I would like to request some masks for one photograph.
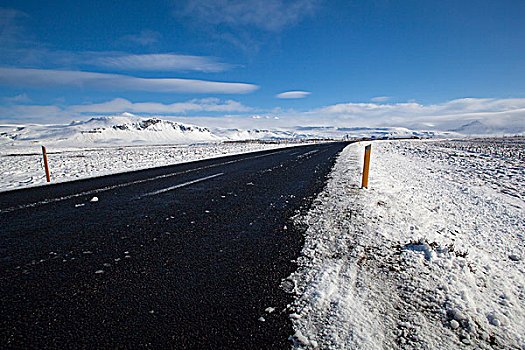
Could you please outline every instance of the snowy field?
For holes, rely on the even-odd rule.
[[[223,156],[298,145],[297,143],[266,144],[254,143],[213,143],[211,144],[152,146],[107,147],[79,149],[65,148],[47,148],[48,160],[52,182],[59,182],[149,168]],[[6,146],[0,150],[0,191],[42,184],[46,182],[45,174],[40,146],[34,146],[30,151],[27,147],[19,148]]]
[[[294,341],[296,348],[373,349],[395,348],[412,349],[450,349],[465,348],[488,349],[525,349],[525,175],[524,164],[525,144],[523,139],[514,142],[488,141],[382,141],[373,143],[369,189],[359,189],[364,144],[352,144],[342,152],[325,189],[318,197],[309,213],[296,219],[296,224],[307,227],[303,256],[298,260],[299,268],[290,278],[295,284],[296,301],[291,315],[295,331]]]

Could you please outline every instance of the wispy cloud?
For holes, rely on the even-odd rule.
[[[374,97],[370,99],[373,102],[385,102],[390,100],[392,98],[388,96],[376,96],[378,97]]]
[[[22,68],[57,68],[55,67],[66,68],[75,67],[84,63],[87,58],[91,56],[91,54],[82,52],[77,53],[68,51],[57,50],[53,50],[43,47],[6,47],[2,49],[2,55],[0,55],[0,65],[9,66],[13,66]]]
[[[189,0],[185,2],[184,13],[189,16],[198,18],[199,20],[213,24],[226,24],[232,26],[250,26],[269,31],[280,31],[285,27],[296,23],[304,18],[313,14],[321,1],[317,0],[293,0],[289,1],[279,0],[268,0],[264,1],[256,0]]]
[[[284,99],[299,99],[304,98],[311,94],[311,92],[303,91],[287,91],[289,92],[284,92],[276,95],[277,98]]]
[[[238,102],[233,100],[229,100],[222,102],[218,98],[194,99],[184,102],[180,102],[169,104],[165,104],[154,102],[145,102],[135,103],[123,98],[117,98],[107,102],[98,104],[78,105],[72,106],[67,110],[80,113],[120,113],[125,112],[155,114],[174,114],[192,112],[244,112],[251,111],[252,108],[245,106]]]
[[[231,69],[234,65],[221,62],[218,58],[207,56],[185,55],[173,53],[138,54],[116,51],[78,51],[56,50],[50,49],[48,45],[29,40],[29,36],[22,20],[30,17],[26,13],[13,9],[0,7],[0,65],[22,68],[66,69],[73,70],[89,67],[101,67],[118,70],[153,71],[186,71],[219,72]],[[161,33],[146,29],[137,34],[127,35],[121,39],[142,46],[152,45],[159,42],[162,37]]]
[[[27,103],[31,102],[31,100],[26,93],[24,93],[11,97],[3,97],[2,100],[9,103]]]
[[[64,113],[60,107],[51,105],[10,105],[8,106],[0,106],[0,121],[3,123],[14,123],[14,124],[30,122],[35,123],[62,122],[69,122],[72,116],[70,114]]]
[[[115,91],[128,90],[173,93],[207,93],[230,94],[241,94],[253,92],[259,86],[251,84],[228,82],[220,82],[188,79],[168,78],[142,78],[125,75],[98,73],[77,71],[7,68],[0,68],[0,84],[11,86],[24,87],[68,87],[111,90]]]
[[[90,67],[105,68],[114,70],[141,71],[158,71],[162,72],[185,71],[219,72],[231,69],[234,65],[221,62],[215,57],[204,56],[184,55],[172,53],[144,54],[132,54],[124,52],[112,51],[93,52],[95,51],[77,52],[54,50],[50,50],[46,48],[4,48],[0,60],[0,64],[28,68],[42,68],[77,69],[81,67]]]
[[[7,8],[0,7],[0,45],[8,45],[16,43],[25,38],[24,29],[21,23],[21,19],[29,17],[26,13],[15,9]]]
[[[162,34],[156,31],[145,29],[138,34],[132,34],[124,36],[122,39],[129,42],[143,46],[149,46],[158,43],[162,39]]]
[[[190,71],[188,70],[207,72],[218,72],[226,70],[233,66],[225,63],[218,62],[216,58],[203,56],[181,55],[169,53],[163,54],[125,55],[127,54],[117,55],[107,55],[103,57],[96,58],[88,62],[96,65],[114,69],[144,71]]]
[[[261,37],[257,37],[253,36],[250,32],[245,30],[237,31],[221,30],[218,32],[213,33],[213,30],[210,30],[209,34],[217,40],[231,45],[242,50],[246,54],[253,57],[260,52],[262,44]]]

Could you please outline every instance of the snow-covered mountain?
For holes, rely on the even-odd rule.
[[[286,130],[251,129],[246,130],[240,129],[224,129],[218,128],[213,130],[214,134],[225,140],[284,140],[282,139],[291,140],[302,139],[315,138],[315,135],[313,135]]]
[[[414,130],[402,127],[379,127],[375,128],[361,127],[341,127],[324,126],[320,127],[296,127],[297,132],[306,133],[310,135],[316,135],[316,137],[325,138],[350,139],[363,138],[381,139],[384,138],[401,138],[422,137],[426,138],[433,137],[456,137],[461,136],[456,133],[452,132],[426,131]]]
[[[164,144],[186,144],[190,143],[220,141],[218,137],[212,134],[209,129],[155,118],[143,118],[128,114],[117,116],[92,118],[86,121],[75,121],[67,125],[38,125],[16,126],[0,126],[0,143],[5,144],[12,144],[19,145],[44,142],[51,144],[68,147],[102,145]]]
[[[126,113],[116,116],[94,117],[86,121],[75,121],[66,125],[8,125],[0,126],[0,145],[10,145],[23,147],[38,144],[44,144],[56,147],[88,147],[106,145],[142,145],[165,144],[189,144],[196,143],[247,140],[267,140],[334,139],[423,137],[455,137],[460,135],[453,132],[416,131],[399,127],[371,128],[347,128],[327,126],[317,127],[296,127],[270,130],[266,129],[228,129],[220,128],[210,129],[166,120],[156,117],[145,118]]]
[[[437,137],[460,137],[460,134],[453,132],[423,131],[418,131],[400,127],[369,128],[361,127],[348,128],[328,126],[300,127],[287,128],[280,130],[254,129],[245,130],[239,129],[213,129],[212,133],[224,139],[231,140],[245,140],[256,139],[260,140],[279,139],[291,140],[304,139],[347,139],[370,138],[374,139],[393,138],[403,138],[422,137],[426,138]]]
[[[460,134],[468,136],[493,136],[514,135],[523,135],[525,132],[525,124],[521,123],[521,124],[508,125],[502,126],[488,125],[478,120],[473,120],[456,128],[451,130]]]
[[[480,135],[493,134],[498,131],[486,125],[477,120],[468,123],[461,126],[460,127],[453,130],[452,131],[467,135]]]

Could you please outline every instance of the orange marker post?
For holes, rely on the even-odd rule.
[[[362,188],[368,188],[368,179],[369,173],[370,159],[371,149],[371,145],[367,145],[365,148],[364,163],[362,181]]]
[[[46,148],[43,145],[42,147],[43,157],[45,170],[47,182],[50,182],[50,175],[48,163],[47,156]]]

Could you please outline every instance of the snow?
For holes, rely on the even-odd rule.
[[[45,183],[41,161],[41,146],[45,146],[47,150],[52,182],[64,181],[173,164],[225,155],[242,153],[280,147],[274,142],[290,142],[296,144],[309,139],[350,138],[434,137],[452,135],[450,132],[441,133],[412,130],[394,127],[380,128],[295,127],[284,130],[268,130],[256,129],[248,130],[217,128],[213,129],[180,123],[155,117],[140,117],[127,113],[115,116],[97,116],[85,121],[74,121],[65,125],[0,125],[0,191],[41,184]],[[267,140],[258,144],[240,144],[224,143],[224,141]]]
[[[8,125],[0,126],[0,144],[7,146],[17,146],[18,148],[31,147],[36,143],[43,143],[54,148],[77,147],[86,147],[100,145],[168,144],[186,144],[198,142],[208,142],[219,141],[218,137],[212,134],[208,129],[155,118],[142,118],[128,114],[119,116],[103,117],[95,117],[85,121],[76,121],[66,125]]]
[[[369,128],[359,127],[354,128],[332,127],[290,127],[281,129],[250,129],[246,130],[240,129],[231,129],[215,128],[211,130],[212,134],[223,140],[259,140],[282,139],[294,140],[301,139],[349,139],[370,138],[374,139],[387,138],[433,137],[441,137],[462,136],[458,133],[449,131],[440,132],[436,131],[415,130],[399,127]]]
[[[468,344],[475,349],[508,348],[525,349],[525,264],[519,257],[524,255],[525,211],[525,175],[523,158],[525,146],[523,138],[504,142],[495,139],[480,141],[380,141],[372,142],[372,157],[368,189],[359,189],[365,143],[351,144],[341,153],[325,188],[318,196],[309,212],[295,219],[296,224],[307,227],[303,252],[298,261],[298,270],[289,278],[295,286],[296,301],[290,311],[295,331],[294,344],[296,348],[314,347],[341,349],[355,349],[359,348],[454,349]]]
[[[192,145],[172,145],[121,147],[105,147],[80,149],[47,147],[48,159],[52,182],[62,182],[129,171],[169,165],[229,155],[245,153],[297,145],[284,142],[271,144],[247,143],[216,143]],[[40,146],[29,148],[4,147],[0,149],[0,164],[2,171],[0,175],[0,191],[44,184],[46,181]]]
[[[453,349],[468,343],[473,348],[510,348],[525,349],[525,267],[524,257],[525,209],[525,143],[523,139],[443,140],[373,141],[369,189],[359,187],[365,142],[349,145],[340,155],[327,184],[308,213],[295,219],[295,224],[307,228],[304,248],[295,273],[282,283],[283,289],[296,295],[296,301],[290,311],[290,317],[295,329],[292,338],[295,348],[313,347],[345,349],[363,348],[372,349],[392,348]],[[221,156],[291,146],[287,143],[221,143],[226,139],[291,139],[323,135],[378,138],[424,136],[430,135],[401,128],[302,128],[295,131],[245,130],[211,130],[157,119],[125,115],[118,117],[100,117],[63,126],[0,126],[0,191],[46,183],[40,145],[46,143],[52,183],[167,165]],[[130,251],[125,251],[123,258],[131,259]],[[480,128],[480,124],[472,124],[468,129]],[[274,309],[269,306],[265,311],[270,314]]]
[[[107,145],[117,145],[121,146],[163,144],[184,144],[238,140],[285,140],[361,138],[367,138],[454,137],[461,136],[456,132],[421,131],[398,127],[366,128],[361,127],[347,128],[330,126],[318,127],[293,127],[269,129],[232,129],[216,127],[212,129],[165,120],[160,117],[141,117],[126,113],[114,116],[97,116],[85,121],[74,121],[68,124],[46,125],[31,124],[27,125],[0,125],[0,145],[32,148],[38,143],[54,148],[77,147],[91,147]]]

